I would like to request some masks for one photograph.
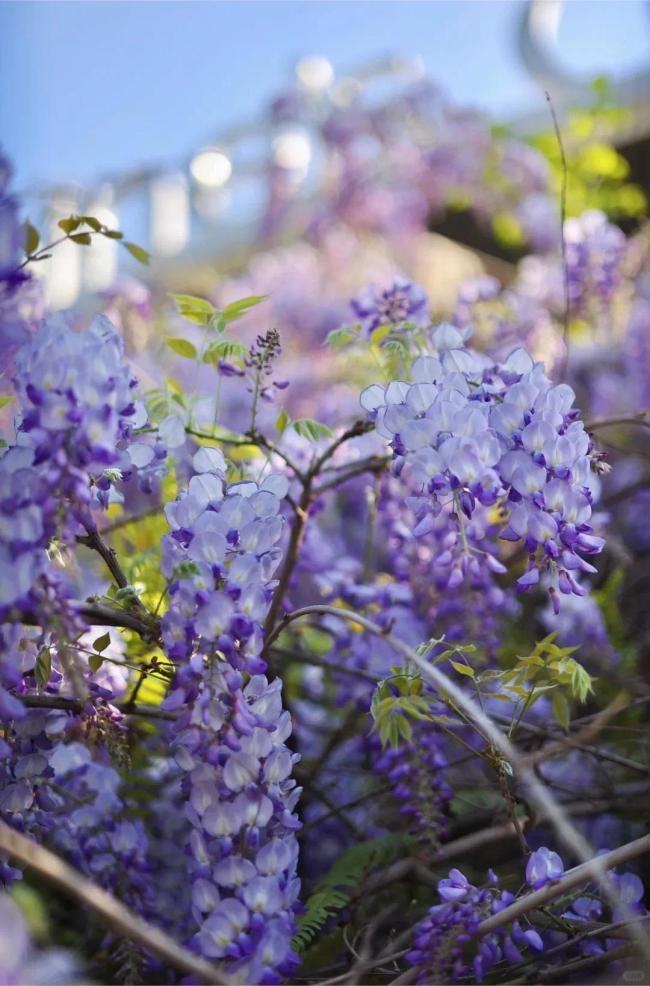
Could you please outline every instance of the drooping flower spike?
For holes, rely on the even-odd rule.
[[[554,606],[559,607],[558,594],[585,593],[576,576],[596,569],[584,558],[601,552],[604,542],[594,534],[589,523],[593,504],[592,443],[573,405],[575,394],[567,384],[554,385],[524,350],[514,351],[502,364],[466,347],[464,338],[456,328],[443,324],[433,334],[434,351],[414,361],[410,380],[370,386],[361,394],[361,403],[393,450],[393,472],[402,476],[413,495],[409,501],[418,521],[415,534],[424,534],[433,529],[436,516],[444,509],[450,512],[459,536],[455,552],[445,551],[438,558],[439,567],[451,566],[449,580],[459,585],[473,566],[484,564],[497,572],[504,567],[492,554],[473,547],[466,537],[466,528],[478,508],[498,508],[505,517],[500,526],[500,538],[524,544],[529,558],[528,570],[517,580],[522,592],[546,580]]]

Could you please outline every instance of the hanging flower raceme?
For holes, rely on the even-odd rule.
[[[298,821],[293,811],[300,793],[290,775],[296,758],[285,745],[292,729],[289,714],[282,709],[280,680],[269,683],[264,675],[261,626],[270,601],[282,527],[278,511],[287,487],[285,478],[272,475],[260,485],[248,481],[224,488],[225,461],[217,449],[199,449],[193,460],[196,471],[186,493],[165,509],[173,531],[163,541],[163,570],[169,582],[169,608],[163,620],[163,639],[168,655],[179,665],[166,707],[183,710],[174,727],[173,754],[185,774],[186,811],[192,830],[190,840],[190,871],[192,882],[192,910],[197,930],[192,943],[204,956],[226,962],[229,973],[242,982],[274,983],[291,974],[298,961],[291,947],[299,882],[296,877]]]
[[[15,567],[10,579],[3,579],[0,606],[20,606],[46,567],[44,550],[54,536],[70,544],[77,533],[93,525],[90,511],[108,470],[119,458],[118,444],[128,433],[137,411],[131,394],[135,382],[122,358],[121,342],[108,320],[100,315],[86,332],[73,332],[62,318],[49,319],[16,355],[15,385],[20,409],[17,426],[17,443],[0,458],[0,547]]]
[[[436,560],[437,568],[449,572],[448,583],[458,586],[481,565],[497,573],[505,570],[500,560],[468,539],[468,528],[486,507],[500,511],[500,538],[524,544],[529,556],[528,571],[517,580],[521,592],[538,584],[544,575],[555,608],[559,607],[558,592],[584,594],[575,574],[596,571],[584,557],[599,553],[604,543],[590,527],[593,497],[592,464],[595,460],[590,439],[573,405],[575,394],[567,384],[553,385],[542,369],[524,350],[516,350],[501,364],[464,346],[466,333],[444,324],[433,333],[434,353],[419,357],[412,366],[411,382],[395,381],[386,386],[372,385],[361,394],[361,403],[375,422],[378,433],[389,440],[394,456],[393,471],[403,476],[414,495],[407,500],[416,515],[415,535],[433,530],[438,514],[448,510],[452,524],[448,542]]]
[[[85,332],[74,332],[62,318],[50,318],[16,353],[14,383],[19,405],[15,443],[0,459],[0,618],[8,623],[30,622],[50,629],[60,639],[75,639],[84,628],[76,613],[66,603],[67,590],[46,552],[54,538],[68,546],[74,545],[77,534],[94,529],[92,509],[101,499],[97,494],[110,479],[110,469],[120,456],[118,444],[129,435],[138,410],[131,396],[135,382],[122,358],[122,343],[108,320],[100,315]],[[20,685],[20,660],[5,654],[0,665],[0,685],[12,690]],[[11,717],[21,714],[14,703]]]
[[[490,869],[487,884],[479,889],[473,885],[459,869],[451,869],[448,877],[438,882],[438,892],[442,902],[431,908],[426,917],[416,928],[412,950],[407,955],[407,961],[418,970],[417,983],[446,982],[457,982],[470,975],[480,983],[494,965],[503,959],[515,963],[523,961],[522,948],[528,948],[536,952],[543,950],[543,942],[538,932],[533,927],[523,927],[516,921],[483,936],[478,935],[479,925],[488,917],[501,911],[515,899],[513,894],[498,887],[498,878]]]
[[[621,263],[626,253],[627,242],[624,233],[607,219],[606,215],[598,210],[590,210],[577,217],[567,219],[564,229],[568,285],[572,314],[588,317],[593,314],[593,303],[609,302],[623,278]]]

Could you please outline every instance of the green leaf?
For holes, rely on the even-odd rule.
[[[473,668],[465,664],[451,660],[450,661],[451,665],[459,674],[473,678],[475,677],[475,672]]]
[[[278,416],[275,423],[275,427],[278,432],[282,435],[286,429],[290,422],[290,418],[288,414],[285,409],[282,409]]]
[[[221,317],[227,322],[233,321],[241,317],[245,314],[252,308],[264,301],[268,295],[253,295],[241,299],[226,306],[221,312]]]
[[[123,245],[132,256],[140,263],[146,266],[150,261],[150,256],[149,252],[140,246],[131,242],[122,240]]]
[[[35,252],[38,248],[40,241],[40,235],[38,230],[29,221],[24,224],[24,234],[25,238],[24,243],[24,253],[28,256]]]
[[[102,224],[96,217],[90,216],[80,216],[79,218],[81,222],[89,226],[93,231],[98,232],[102,229]]]
[[[171,294],[170,296],[175,303],[180,315],[193,323],[205,326],[209,324],[211,320],[217,311],[212,303],[206,299],[186,294]]]
[[[74,232],[81,224],[81,218],[75,215],[59,220],[57,226],[67,234]]]
[[[13,395],[9,395],[5,394],[6,395],[0,395],[0,409],[6,406],[13,401],[14,397]]]
[[[103,658],[101,654],[97,653],[89,656],[88,661],[89,666],[92,672],[95,673],[100,669],[103,663]]]
[[[389,325],[381,325],[373,330],[370,336],[371,345],[378,346],[390,333],[393,328]]]
[[[216,365],[220,359],[235,359],[243,357],[248,353],[248,349],[245,345],[234,340],[226,339],[222,339],[211,343],[204,353],[203,360],[206,363],[211,363]]]
[[[315,937],[324,924],[346,907],[370,870],[384,866],[397,857],[413,851],[415,843],[411,836],[390,834],[351,846],[342,853],[329,872],[317,886],[307,901],[305,912],[298,920],[297,931],[293,941],[293,947],[300,951],[304,950]]]
[[[102,229],[101,234],[107,238],[117,240],[123,239],[123,233],[118,230]]]
[[[560,690],[556,689],[552,697],[552,707],[556,720],[563,729],[568,732],[570,724],[570,709],[568,701],[566,697]]]
[[[291,423],[291,426],[297,434],[311,441],[316,441],[321,438],[328,437],[332,435],[331,429],[326,425],[311,419],[297,419]]]
[[[334,348],[343,348],[358,337],[358,331],[354,327],[345,325],[335,329],[331,330],[326,337],[326,343]]]
[[[44,647],[39,652],[35,666],[35,677],[38,687],[42,688],[46,686],[49,680],[51,672],[51,652],[48,647]]]
[[[179,337],[170,337],[166,339],[166,343],[172,350],[183,358],[192,359],[196,359],[198,354],[195,346],[189,341]]]
[[[96,639],[93,643],[93,647],[98,653],[102,653],[110,645],[111,639],[110,634],[111,633],[107,632]]]
[[[90,233],[86,232],[79,233],[70,234],[69,239],[76,243],[80,245],[90,245],[92,241]]]

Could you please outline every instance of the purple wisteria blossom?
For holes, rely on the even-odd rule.
[[[350,301],[354,316],[360,321],[364,335],[369,336],[375,328],[385,326],[395,327],[407,321],[418,326],[426,326],[430,320],[429,308],[427,298],[422,288],[402,277],[395,279],[391,285],[385,288],[370,287]]]
[[[460,330],[443,323],[433,334],[434,351],[417,359],[411,369],[411,382],[395,381],[386,386],[374,384],[362,392],[361,403],[393,450],[393,472],[403,477],[414,495],[407,501],[417,517],[416,535],[429,533],[442,509],[451,510],[457,539],[455,550],[446,547],[437,557],[437,567],[448,572],[447,585],[459,586],[476,566],[485,565],[497,573],[505,568],[493,554],[473,547],[466,538],[467,523],[473,520],[477,507],[497,507],[506,517],[500,528],[500,538],[525,544],[528,554],[528,567],[517,583],[521,592],[545,582],[555,608],[559,607],[558,593],[582,595],[585,591],[575,574],[596,571],[586,557],[601,552],[604,542],[590,528],[594,484],[591,475],[593,445],[573,404],[575,396],[568,384],[553,385],[542,369],[524,350],[516,350],[502,363],[495,364],[490,358],[465,347]]]
[[[597,210],[590,210],[575,218],[568,219],[565,224],[566,257],[571,308],[573,314],[589,318],[596,314],[593,306],[610,300],[621,282],[623,274],[621,266],[627,247],[625,235],[619,228],[608,221],[605,214]]]
[[[477,934],[479,925],[485,918],[502,910],[515,900],[513,894],[498,887],[498,877],[489,870],[487,886],[480,888],[475,887],[459,869],[452,869],[448,877],[439,882],[438,890],[442,903],[431,908],[425,918],[416,928],[411,951],[406,955],[407,961],[417,969],[417,983],[458,982],[469,976],[481,983],[492,966],[504,959],[514,964],[524,959],[523,948],[538,952],[543,949],[542,938],[533,927],[522,926],[517,920],[480,938]]]
[[[66,602],[67,591],[59,572],[49,559],[47,549],[55,536],[63,545],[74,546],[76,535],[94,529],[92,510],[100,502],[105,480],[110,485],[110,469],[119,458],[118,443],[128,435],[137,410],[132,393],[135,383],[123,359],[121,342],[108,320],[100,315],[86,332],[74,332],[62,318],[49,319],[16,353],[14,383],[17,396],[16,442],[0,458],[0,620],[7,624],[25,621],[53,628],[59,639],[76,639],[84,627]],[[6,648],[0,666],[0,699],[13,718],[21,714],[8,692],[19,688],[21,660],[16,660],[15,633],[9,626],[3,626]]]
[[[531,854],[526,867],[526,882],[534,889],[539,889],[547,883],[560,878],[564,872],[564,865],[559,855],[555,852],[543,846]]]
[[[165,706],[183,711],[175,724],[172,752],[185,777],[186,815],[190,825],[189,867],[192,884],[192,913],[197,931],[191,943],[206,957],[223,960],[238,982],[274,983],[291,974],[298,961],[291,947],[299,882],[296,876],[298,822],[294,809],[300,792],[290,775],[296,758],[285,745],[292,729],[289,714],[282,709],[280,680],[269,683],[264,675],[261,626],[271,597],[273,572],[280,558],[279,540],[283,527],[278,511],[288,483],[282,476],[270,476],[260,484],[244,482],[225,487],[225,462],[218,450],[203,448],[194,455],[194,474],[185,493],[165,509],[172,531],[163,540],[163,570],[170,583],[170,605],[163,621],[163,640],[168,654],[179,666]]]

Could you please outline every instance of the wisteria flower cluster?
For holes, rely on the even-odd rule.
[[[292,810],[300,793],[290,775],[296,758],[285,745],[291,731],[290,716],[282,709],[280,680],[269,684],[263,673],[261,625],[267,610],[283,524],[278,512],[287,484],[282,476],[270,476],[259,486],[251,481],[224,487],[225,460],[214,449],[200,449],[193,458],[195,472],[184,495],[165,509],[172,528],[163,545],[163,569],[170,583],[170,605],[162,625],[167,654],[180,664],[165,707],[184,711],[175,724],[172,753],[185,775],[186,813],[193,830],[189,845],[193,913],[198,926],[196,945],[205,956],[226,960],[240,982],[276,983],[294,968],[296,958],[290,947],[299,882],[296,878],[298,821]]]
[[[395,472],[404,476],[414,494],[410,501],[418,519],[415,534],[425,534],[434,527],[436,516],[445,508],[454,516],[448,544],[436,559],[436,568],[448,572],[448,585],[460,585],[469,572],[483,565],[498,573],[504,565],[490,553],[472,548],[464,531],[478,508],[495,507],[507,512],[500,537],[524,544],[529,556],[529,568],[517,581],[523,592],[547,578],[554,606],[559,606],[557,591],[569,595],[585,592],[575,576],[595,569],[583,556],[600,553],[603,543],[590,526],[593,498],[592,465],[594,461],[592,443],[573,405],[575,396],[569,385],[554,385],[524,350],[515,351],[500,365],[466,347],[462,333],[448,325],[441,325],[433,335],[434,352],[416,359],[411,371],[412,382],[394,381],[386,387],[374,384],[362,393],[361,403],[393,450]]]
[[[515,964],[523,961],[522,949],[537,952],[543,950],[543,942],[538,932],[515,921],[496,931],[481,937],[476,935],[482,920],[505,909],[515,898],[510,891],[499,888],[496,873],[489,871],[487,884],[480,888],[475,887],[459,869],[452,869],[447,877],[438,882],[438,891],[442,903],[433,907],[415,932],[413,947],[407,958],[418,970],[418,983],[437,981],[458,981],[471,974],[480,983],[492,967],[502,960]],[[475,937],[476,945],[473,951],[470,944]]]

